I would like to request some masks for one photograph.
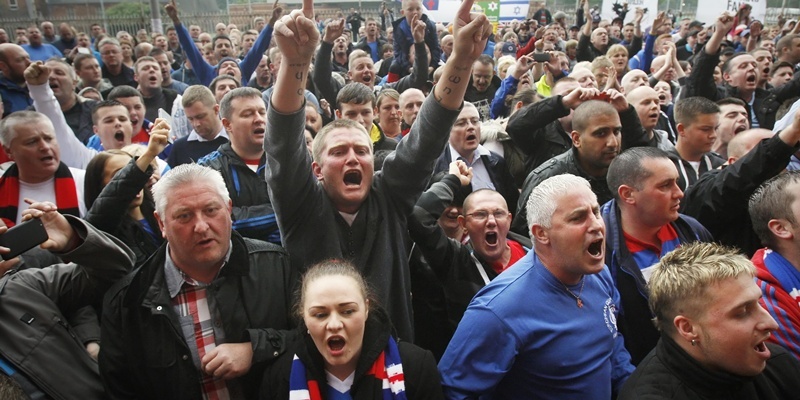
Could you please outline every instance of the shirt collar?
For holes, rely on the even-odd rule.
[[[207,140],[202,137],[193,129],[190,133],[187,138],[187,141],[192,141],[205,142],[214,140],[221,136],[227,138],[225,139],[229,139],[227,132],[223,126],[221,130],[214,138],[215,139]]]
[[[479,144],[474,153],[473,159],[473,163],[478,159],[483,156],[488,156],[492,153],[483,146]],[[450,144],[448,144],[449,152],[450,150],[451,160],[454,161],[460,158],[463,158],[454,147]]]
[[[169,243],[167,243],[166,250],[165,265],[164,267],[165,277],[170,298],[174,299],[178,294],[185,283],[195,286],[205,286],[205,285],[192,279],[177,267],[171,257],[169,250]],[[232,252],[232,240],[229,243],[229,248],[224,258],[224,262],[217,273],[217,277],[225,266],[226,266]]]

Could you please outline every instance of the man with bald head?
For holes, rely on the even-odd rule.
[[[627,93],[626,99],[636,110],[639,119],[648,139],[653,147],[657,147],[665,151],[674,150],[674,145],[669,141],[667,132],[656,128],[661,115],[658,93],[652,88],[648,86],[642,86],[634,89]]]
[[[526,201],[533,189],[546,179],[553,176],[567,173],[583,177],[589,181],[593,192],[597,195],[598,202],[602,204],[613,198],[606,182],[606,175],[609,165],[619,152],[628,148],[649,145],[635,110],[626,100],[621,93],[611,90],[605,93],[609,95],[609,101],[595,100],[583,101],[575,110],[572,120],[571,140],[572,148],[550,159],[531,172],[525,180],[517,207],[518,212],[512,223],[512,230],[521,234],[527,234],[528,230],[525,219],[527,205]],[[586,93],[590,99],[596,94]]]
[[[591,62],[597,57],[605,54],[608,48],[609,40],[608,31],[604,28],[599,27],[593,30],[592,29],[592,18],[588,18],[582,28],[578,43],[577,58],[578,62],[587,61]]]
[[[633,89],[644,86],[648,86],[648,78],[647,74],[643,71],[639,69],[633,69],[628,72],[622,77],[621,81],[621,85],[623,89],[626,94],[630,93]]]
[[[753,230],[748,214],[748,201],[755,190],[767,180],[784,171],[792,155],[797,149],[800,139],[800,113],[798,113],[790,126],[776,134],[764,129],[753,129],[740,133],[734,137],[728,145],[728,160],[725,166],[708,172],[686,191],[682,208],[682,212],[698,219],[720,243],[737,247],[751,257],[760,246],[760,241]]]
[[[13,112],[23,110],[32,105],[32,101],[29,96],[23,73],[30,63],[30,56],[23,48],[18,45],[11,43],[0,44],[0,72],[2,72],[2,76],[0,76],[0,98],[2,98],[4,113],[9,114]]]
[[[416,119],[425,97],[425,96],[421,90],[414,88],[409,88],[402,92],[399,98],[399,105],[402,115],[402,119],[401,123],[402,127],[402,135],[405,136],[409,131],[413,123]]]
[[[7,31],[4,29],[0,28],[0,44],[9,43],[9,39]]]
[[[453,35],[449,34],[444,36],[441,40],[442,56],[442,62],[445,62],[452,52],[454,40]]]

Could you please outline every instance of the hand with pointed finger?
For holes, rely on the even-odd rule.
[[[282,17],[283,13],[283,8],[276,2],[272,11],[271,17],[268,22],[268,25],[274,28],[278,20]]]
[[[29,208],[22,212],[22,220],[25,221],[35,218],[40,218],[48,234],[48,239],[39,246],[43,249],[55,252],[67,252],[77,247],[79,240],[78,236],[67,220],[58,210],[56,205],[50,202],[38,202],[32,199],[24,198],[25,203],[29,204]]]
[[[179,24],[180,22],[180,18],[179,20],[177,5],[175,0],[170,0],[170,2],[165,5],[165,10],[170,19],[172,20],[174,24]]]
[[[323,41],[332,45],[336,39],[342,36],[344,29],[344,19],[340,18],[341,19],[335,19],[331,21],[326,25],[324,33]]]
[[[469,65],[481,55],[492,32],[492,26],[485,14],[479,13],[470,13],[475,0],[464,0],[459,7],[456,17],[453,22],[453,31],[454,41],[453,54],[464,57],[471,62]]]
[[[284,15],[276,24],[273,35],[280,50],[282,55],[282,65],[289,64],[305,64],[310,63],[320,38],[319,32],[313,19],[314,15],[313,0],[303,0],[303,7],[299,10],[294,10],[287,15]]]
[[[423,22],[417,13],[412,18],[411,24],[412,30],[412,36],[415,43],[420,43],[424,42],[426,25],[424,21]]]
[[[42,61],[37,61],[32,63],[25,69],[23,73],[26,83],[33,86],[40,85],[47,83],[49,79],[51,71]]]

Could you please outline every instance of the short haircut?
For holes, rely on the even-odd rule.
[[[399,103],[399,99],[400,93],[393,89],[386,88],[382,90],[377,96],[376,104],[375,107],[379,108],[383,102],[384,98],[389,98],[393,99]]]
[[[59,57],[51,57],[44,62],[49,63],[57,63],[61,65],[66,68],[68,74],[73,81],[77,81],[78,78],[76,73],[75,68],[63,59]]]
[[[774,248],[777,241],[768,227],[769,221],[773,219],[784,219],[793,225],[797,224],[791,206],[797,196],[788,189],[789,185],[800,182],[800,171],[790,171],[778,175],[766,181],[754,192],[749,201],[749,213],[754,231],[764,245]]]
[[[121,46],[120,41],[113,37],[106,37],[100,41],[97,47],[99,49],[103,47],[104,45],[111,44],[115,46],[120,47]]]
[[[610,57],[619,53],[623,53],[627,58],[628,54],[628,51],[626,47],[620,44],[615,44],[611,46],[610,46],[607,51],[605,56]]]
[[[576,49],[578,45],[578,41],[573,39],[569,40],[568,40],[565,45],[565,50],[573,49],[574,48]]]
[[[695,122],[696,118],[700,115],[717,114],[720,112],[719,106],[712,101],[706,98],[698,96],[681,98],[675,105],[674,110],[674,117],[676,122],[685,125],[690,125]]]
[[[590,121],[595,117],[599,115],[606,115],[617,112],[615,108],[606,102],[597,100],[592,100],[583,103],[575,109],[573,116],[573,131],[576,131],[581,134],[587,133],[585,131],[589,125]]]
[[[144,56],[137,59],[134,65],[134,73],[138,73],[139,69],[138,69],[140,65],[147,62],[154,63],[160,67],[160,65],[156,59],[150,56]]]
[[[794,66],[789,62],[783,61],[773,64],[770,70],[769,76],[772,77],[777,73],[779,69],[788,67],[792,69],[793,72],[794,70]]]
[[[555,83],[551,89],[551,93],[555,92],[556,88],[564,84],[569,83],[578,83],[578,81],[574,78],[567,76],[562,78],[555,82]]]
[[[110,100],[116,100],[121,98],[138,97],[144,105],[144,99],[142,94],[136,89],[130,86],[122,85],[123,86],[118,86],[111,90],[107,97],[109,101]]]
[[[185,108],[189,107],[195,103],[200,102],[207,107],[212,107],[217,104],[214,95],[210,89],[201,85],[192,85],[185,90],[181,100],[181,105]]]
[[[552,218],[557,208],[559,198],[573,190],[582,186],[591,191],[591,185],[585,178],[570,174],[563,174],[547,178],[534,188],[526,202],[528,230],[530,231],[533,225],[538,225],[549,229],[552,225]]]
[[[641,190],[643,181],[652,176],[652,172],[643,167],[644,160],[649,159],[664,159],[671,162],[667,153],[659,148],[646,146],[642,147],[634,147],[624,151],[614,158],[609,167],[606,177],[607,184],[615,199],[620,200],[618,192],[619,188],[623,185],[629,186]]]
[[[73,66],[76,71],[81,69],[82,68],[84,63],[89,60],[92,59],[97,59],[93,56],[95,55],[88,54],[84,54],[80,53],[74,58],[73,62]]]
[[[724,73],[729,73],[731,68],[732,68],[732,64],[735,59],[748,55],[752,57],[753,56],[748,53],[736,53],[732,55],[722,64],[721,71]]]
[[[495,63],[494,59],[490,56],[485,54],[481,54],[477,59],[478,60],[474,61],[484,65],[490,65],[494,67]]]
[[[212,39],[211,43],[213,47],[216,47],[216,42],[219,40],[226,40],[232,45],[233,43],[230,37],[227,35],[221,34],[223,35],[217,35]]]
[[[165,29],[165,33],[167,33],[171,31],[176,31],[176,28],[173,26],[169,26]]]
[[[666,255],[653,267],[654,271],[648,283],[650,293],[649,304],[656,318],[656,325],[662,332],[675,333],[674,318],[679,315],[692,315],[696,317],[705,311],[707,300],[706,289],[725,280],[745,275],[751,277],[755,277],[755,266],[735,249],[713,243],[693,242],[684,244]]]
[[[523,106],[535,103],[539,100],[539,96],[537,91],[532,88],[524,88],[526,89],[519,90],[514,94],[511,100],[513,105],[521,101]]]
[[[748,111],[749,114],[749,111],[747,104],[742,100],[738,98],[734,97],[727,97],[716,101],[717,106],[730,105],[736,105],[746,108],[744,109]]]
[[[95,126],[98,121],[98,111],[103,108],[120,106],[126,109],[127,112],[127,107],[123,104],[116,100],[112,99],[106,99],[108,100],[103,100],[96,103],[92,109],[92,121]],[[123,96],[126,97],[128,96]]]
[[[376,100],[372,90],[367,86],[361,83],[351,82],[343,87],[337,94],[336,103],[336,108],[341,110],[342,104],[368,104],[374,108]]]
[[[467,210],[471,210],[470,205],[471,207],[471,201],[473,197],[486,194],[493,194],[499,197],[503,201],[506,211],[508,211],[508,205],[503,195],[495,190],[487,188],[481,188],[470,193],[465,197],[462,204],[465,214]]]
[[[354,64],[356,60],[363,58],[367,58],[372,59],[370,55],[364,51],[359,49],[356,49],[351,52],[348,57],[348,70],[352,70]]]
[[[52,123],[48,117],[41,113],[34,111],[17,111],[10,114],[0,121],[0,143],[6,147],[10,147],[11,142],[17,137],[17,126],[29,125],[40,122],[48,125],[53,133],[55,135],[55,130]]]
[[[595,57],[591,63],[591,71],[594,75],[600,68],[613,68],[614,66],[608,57],[603,55],[601,56]]]
[[[149,57],[153,58],[159,56],[168,54],[165,51],[160,48],[156,47],[154,47],[148,54]]]
[[[220,117],[227,119],[231,119],[233,112],[232,104],[233,100],[240,98],[257,98],[261,100],[262,96],[261,92],[254,88],[248,87],[240,87],[227,92],[220,102]]]
[[[794,40],[800,39],[800,34],[791,34],[782,37],[775,45],[775,53],[779,57],[781,56],[784,49],[788,49],[791,50],[791,46]]]
[[[357,122],[352,120],[342,118],[333,121],[325,125],[316,135],[312,144],[312,152],[313,160],[320,164],[321,155],[326,145],[328,134],[333,130],[338,128],[355,129],[364,134],[368,141],[370,149],[372,149],[372,141],[364,126]]]
[[[225,204],[228,204],[230,197],[224,180],[220,172],[211,168],[194,163],[180,165],[171,169],[168,174],[163,175],[152,188],[152,193],[155,204],[156,211],[163,223],[165,216],[165,211],[167,207],[167,197],[169,193],[173,192],[176,188],[192,184],[205,184],[210,186],[222,199]]]
[[[225,74],[221,75],[219,75],[214,78],[209,85],[209,87],[212,92],[212,93],[216,94],[216,90],[218,82],[219,82],[226,79],[234,81],[236,84],[237,88],[241,88],[241,83],[233,76]]]

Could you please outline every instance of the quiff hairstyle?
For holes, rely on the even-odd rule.
[[[182,106],[186,108],[197,102],[201,102],[205,107],[213,107],[216,103],[214,95],[210,89],[201,85],[192,85],[186,89],[182,97],[181,102]]]
[[[644,168],[643,163],[645,159],[664,159],[671,162],[667,153],[659,148],[646,146],[631,148],[621,153],[611,162],[606,176],[607,184],[614,198],[619,202],[619,188],[623,185],[629,186],[641,191],[642,183],[652,175],[653,171]]]
[[[657,329],[672,334],[676,331],[673,323],[675,316],[682,315],[696,317],[702,314],[709,299],[706,292],[707,288],[726,280],[744,275],[753,278],[755,274],[755,266],[735,249],[714,243],[695,242],[685,244],[661,258],[653,267],[654,271],[648,284],[650,294],[649,305],[656,318]]]
[[[676,104],[674,110],[674,116],[676,123],[687,125],[694,123],[698,115],[717,114],[720,112],[719,106],[707,98],[696,96],[681,99]]]
[[[529,232],[534,225],[538,225],[545,228],[550,228],[552,224],[552,217],[557,209],[560,198],[565,195],[580,187],[584,187],[591,192],[591,185],[585,178],[570,174],[563,174],[547,178],[534,188],[527,200],[527,219]],[[592,196],[596,199],[596,195],[592,192]]]
[[[321,155],[327,144],[327,135],[333,130],[338,128],[355,129],[360,133],[362,133],[366,138],[369,144],[370,152],[372,152],[373,144],[368,132],[366,130],[360,123],[352,120],[342,118],[333,121],[325,125],[316,135],[312,144],[312,155],[314,160],[318,163],[320,163]]]

